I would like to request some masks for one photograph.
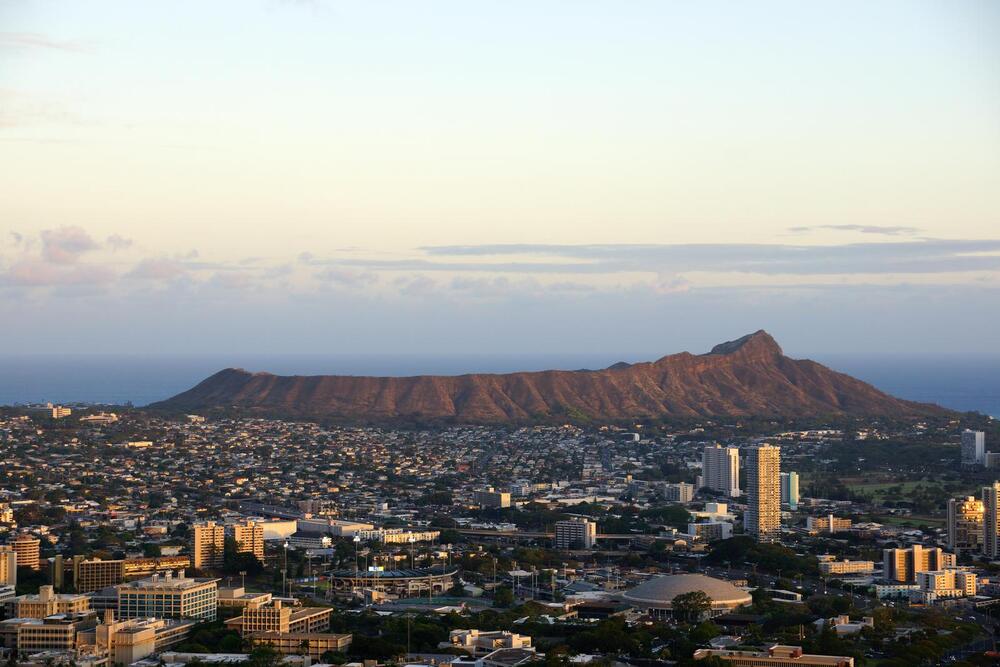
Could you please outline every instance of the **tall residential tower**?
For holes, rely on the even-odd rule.
[[[744,515],[744,529],[759,542],[772,542],[778,540],[780,533],[781,511],[780,466],[780,448],[765,444],[753,448],[748,451],[746,458],[747,490],[747,509]]]
[[[738,497],[740,493],[739,466],[739,449],[734,447],[722,447],[717,444],[704,447],[702,459],[702,486],[724,493],[731,497]]]

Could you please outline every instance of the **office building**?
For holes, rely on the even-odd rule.
[[[749,449],[746,458],[747,486],[747,509],[744,515],[744,530],[759,542],[771,542],[779,539],[781,518],[780,499],[780,448],[765,444]]]
[[[663,491],[665,500],[674,502],[687,503],[692,501],[696,490],[693,484],[680,482],[682,483],[668,483],[663,485]]]
[[[820,517],[807,517],[806,524],[807,530],[811,533],[827,533],[831,534],[848,531],[852,528],[852,519],[840,518],[830,514]]]
[[[909,548],[883,549],[883,577],[886,582],[912,583],[916,582],[916,575],[921,572],[936,571],[954,567],[956,563],[955,555],[948,553],[937,547],[926,547],[919,545],[913,545]]]
[[[799,475],[795,472],[782,472],[780,476],[781,480],[781,502],[783,506],[787,506],[791,510],[796,510],[799,502]]]
[[[270,646],[283,655],[299,655],[306,654],[314,661],[319,661],[323,654],[329,652],[344,653],[350,645],[352,640],[352,634],[336,633],[296,633],[262,632],[254,634],[251,638],[253,644]],[[164,654],[165,658],[170,655]]]
[[[507,508],[511,507],[511,493],[496,491],[492,486],[482,490],[473,491],[473,502],[481,508]]]
[[[49,559],[50,578],[56,590],[65,590],[69,588],[79,593],[91,592],[114,586],[129,580],[148,577],[155,573],[164,574],[169,571],[187,568],[191,566],[190,556],[165,556],[150,558],[141,558],[105,560],[77,555],[65,559],[61,554]],[[71,582],[66,579],[68,574],[71,578]]]
[[[981,551],[983,547],[983,536],[985,509],[982,501],[972,496],[958,499],[949,499],[947,507],[947,544],[949,549],[954,552],[963,551]]]
[[[23,533],[17,536],[10,545],[17,554],[17,566],[28,568],[38,571],[40,568],[39,560],[40,556],[40,540],[27,534]]]
[[[273,600],[271,604],[254,607],[245,607],[241,615],[224,621],[226,628],[239,632],[243,637],[249,637],[260,633],[275,632],[285,634],[292,633],[303,634],[329,631],[332,609],[328,607],[292,607],[283,605],[282,600]]]
[[[961,433],[961,463],[964,465],[985,465],[985,432],[966,429]]]
[[[129,665],[146,657],[163,651],[174,645],[183,642],[198,622],[187,620],[143,618],[144,619],[115,619],[113,611],[107,609],[103,621],[93,629],[78,633],[78,645],[92,646],[96,649],[95,653],[100,656],[106,656],[111,665]]]
[[[271,593],[259,593],[249,592],[243,587],[223,587],[218,589],[218,603],[220,607],[229,607],[254,609],[271,603],[273,597]]]
[[[17,554],[11,545],[0,545],[0,586],[16,586],[17,580]]]
[[[187,578],[182,571],[175,576],[169,573],[163,576],[155,575],[149,578],[118,585],[118,615],[123,618],[142,618],[147,617],[185,619],[215,620],[218,602],[217,578]]]
[[[569,520],[557,521],[555,525],[555,533],[554,546],[558,549],[591,549],[596,545],[597,526],[595,522],[582,518],[574,518]]]
[[[987,558],[994,559],[1000,557],[1000,482],[996,482],[991,486],[982,488],[981,497],[984,510],[983,527],[983,553]]]
[[[192,564],[195,569],[217,568],[222,566],[224,557],[225,529],[223,525],[211,521],[207,522],[194,524],[192,532]]]
[[[90,601],[87,596],[78,594],[56,594],[51,585],[44,585],[39,587],[38,594],[21,595],[8,603],[8,608],[12,616],[24,618],[44,618],[56,614],[65,614],[90,611]]]
[[[731,497],[738,497],[740,493],[739,460],[739,449],[734,447],[722,447],[717,444],[704,447],[702,458],[702,486],[726,494]]]
[[[97,619],[93,611],[52,615],[45,618],[13,618],[0,622],[0,644],[21,654],[28,655],[45,651],[73,652],[76,647],[78,633],[91,629],[96,625]]]

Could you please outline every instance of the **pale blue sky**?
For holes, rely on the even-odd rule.
[[[73,2],[0,0],[0,321],[0,343],[12,350],[211,352],[241,347],[248,352],[496,352],[697,350],[763,326],[796,352],[993,350],[1000,301],[1000,4],[993,2],[550,2],[284,1]],[[950,318],[983,322],[983,328],[958,326]]]

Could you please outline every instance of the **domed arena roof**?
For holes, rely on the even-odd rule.
[[[663,609],[670,609],[671,603],[676,596],[695,591],[702,591],[712,599],[712,608],[717,609],[730,609],[752,603],[751,594],[734,586],[726,581],[699,574],[675,574],[655,577],[625,592],[622,597],[627,602],[639,607]]]

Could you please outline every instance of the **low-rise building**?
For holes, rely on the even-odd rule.
[[[439,643],[439,648],[449,648],[462,650],[474,657],[482,657],[498,649],[505,648],[527,649],[532,647],[532,640],[530,636],[522,635],[501,630],[497,631],[481,631],[476,629],[451,630],[448,642]]]
[[[7,603],[8,617],[33,618],[44,618],[57,614],[68,614],[88,611],[90,608],[88,596],[77,594],[55,594],[52,585],[44,585],[39,588],[39,593],[18,596]]]
[[[830,514],[822,517],[807,517],[806,527],[809,532],[814,533],[829,533],[831,534],[848,531],[852,528],[852,523],[851,519],[834,517],[834,515]]]
[[[329,630],[332,609],[327,607],[292,607],[284,605],[281,600],[274,600],[271,604],[245,609],[241,615],[227,620],[224,626],[240,633],[245,638],[261,633],[273,632],[286,634],[291,633],[299,634],[320,633]]]
[[[217,613],[218,601],[217,578],[189,578],[181,571],[175,577],[169,573],[165,576],[155,575],[149,578],[126,583],[118,586],[118,614],[123,618],[135,618],[152,617],[159,618],[215,620]]]
[[[740,667],[766,667],[792,665],[799,667],[854,667],[854,657],[844,656],[835,656],[804,653],[801,647],[780,645],[773,645],[765,651],[746,651],[722,649],[698,649],[693,653],[694,660],[703,660],[709,658],[715,658]]]
[[[830,555],[819,556],[818,568],[821,575],[830,576],[856,574],[871,574],[874,570],[874,562],[862,560],[836,560],[834,556]]]

